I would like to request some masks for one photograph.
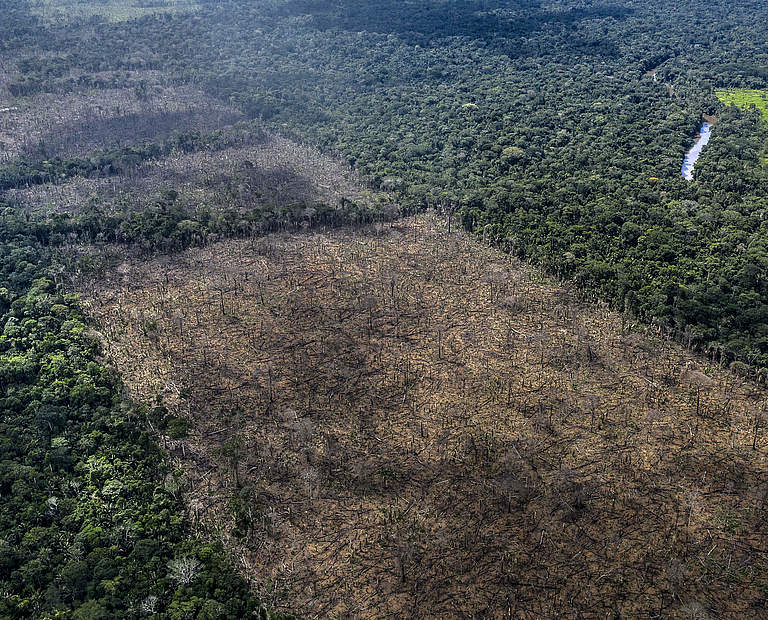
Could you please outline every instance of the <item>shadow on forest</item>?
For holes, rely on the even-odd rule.
[[[577,23],[585,20],[605,18],[624,19],[632,12],[632,8],[613,6],[582,8],[556,12],[542,9],[538,0],[521,0],[517,2],[498,0],[452,0],[435,2],[390,0],[375,2],[368,0],[343,0],[332,5],[325,0],[298,0],[283,7],[282,13],[292,15],[311,15],[317,28],[323,30],[337,29],[397,34],[410,44],[429,45],[445,37],[467,37],[491,43],[510,56],[526,55],[526,51],[517,39],[551,26],[558,26],[573,30]],[[568,46],[583,53],[610,56],[617,54],[616,45],[604,40],[569,37]]]

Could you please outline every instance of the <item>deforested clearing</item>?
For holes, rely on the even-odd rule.
[[[720,617],[757,617],[765,578],[767,472],[765,425],[766,393],[758,386],[696,356],[608,308],[581,303],[575,292],[427,216],[372,227],[228,241],[146,262],[125,262],[96,284],[80,283],[106,344],[105,353],[122,373],[133,397],[189,422],[189,432],[163,437],[184,475],[169,482],[185,494],[194,525],[205,536],[225,540],[258,594],[272,606],[310,617],[556,617],[563,608],[585,617],[687,617],[696,609]]]
[[[66,95],[42,94],[26,98],[9,99],[7,108],[0,116],[0,163],[5,163],[20,155],[43,158],[85,156],[95,150],[135,144],[152,139],[158,139],[178,131],[192,130],[205,132],[223,128],[244,118],[241,113],[211,99],[195,88],[163,85],[151,83],[152,73],[139,74],[134,78],[147,92],[137,96],[137,89],[117,88],[85,91]]]
[[[322,153],[318,150],[275,134],[253,131],[242,136],[243,146],[183,153],[176,152],[165,158],[144,162],[117,176],[89,178],[77,176],[67,181],[8,190],[5,195],[27,210],[47,213],[52,211],[75,213],[81,212],[94,204],[94,198],[98,195],[107,211],[113,212],[125,209],[140,211],[158,202],[169,187],[175,188],[183,205],[191,212],[204,203],[216,210],[234,209],[245,212],[261,206],[277,207],[321,203],[337,206],[344,200],[365,205],[384,200],[384,191],[369,191],[360,181],[355,171],[338,159]]]

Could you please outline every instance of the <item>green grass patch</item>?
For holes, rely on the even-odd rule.
[[[40,0],[32,11],[41,16],[49,23],[66,21],[97,16],[103,17],[113,22],[123,21],[141,17],[148,14],[163,12],[167,13],[192,10],[198,7],[196,0],[157,0],[150,2],[134,0]]]
[[[753,89],[720,89],[715,91],[715,94],[720,101],[726,105],[733,105],[745,109],[754,106],[759,110],[764,121],[768,123],[768,89],[763,89],[759,90]],[[764,163],[768,166],[768,152],[764,156]]]

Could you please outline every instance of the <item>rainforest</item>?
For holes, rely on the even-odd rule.
[[[353,618],[762,617],[768,594],[768,121],[768,7],[761,1],[594,0],[0,0],[0,618]]]

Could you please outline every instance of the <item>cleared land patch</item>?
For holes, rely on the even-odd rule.
[[[198,5],[194,0],[103,0],[97,3],[85,0],[40,0],[33,11],[49,22],[54,22],[99,16],[114,22],[138,18],[150,14],[162,12],[170,13],[195,9]]]
[[[228,126],[243,118],[242,113],[212,100],[195,88],[184,86],[165,86],[154,84],[146,86],[146,91],[138,95],[135,89],[101,89],[67,95],[43,94],[9,100],[5,110],[0,113],[0,164],[20,155],[36,158],[46,158],[85,155],[95,150],[134,144],[164,137],[175,131],[194,130],[206,132]]]
[[[315,149],[272,134],[262,133],[255,144],[217,150],[175,154],[167,158],[142,163],[124,175],[105,178],[75,177],[65,183],[42,185],[7,191],[8,198],[28,209],[43,212],[79,212],[93,203],[119,210],[140,210],[157,202],[165,190],[172,188],[179,193],[179,200],[190,210],[202,205],[223,209],[249,210],[263,206],[284,206],[319,203],[336,206],[344,199],[363,204],[372,204],[387,200],[381,192],[371,192],[363,185],[354,170],[340,161]],[[254,141],[250,134],[243,137],[244,142]]]
[[[768,440],[764,436],[766,393],[728,371],[704,363],[678,347],[639,331],[616,312],[580,303],[572,291],[542,279],[521,264],[425,217],[365,229],[226,242],[149,262],[126,262],[100,283],[80,283],[108,345],[106,352],[124,375],[132,395],[190,422],[189,436],[170,430],[166,439],[185,475],[170,483],[186,494],[195,526],[230,545],[259,594],[272,603],[309,617],[561,617],[565,611],[588,617],[711,614],[715,617],[758,617],[765,606],[768,498]]]
[[[768,90],[742,89],[720,89],[715,91],[715,94],[721,102],[727,105],[733,105],[744,108],[755,106],[760,112],[764,120],[768,122]]]

